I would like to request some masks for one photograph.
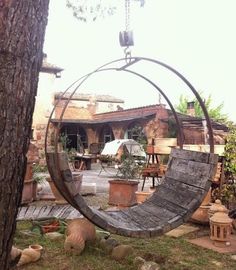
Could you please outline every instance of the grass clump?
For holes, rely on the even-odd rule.
[[[114,261],[97,243],[87,245],[81,255],[70,254],[65,252],[63,247],[64,243],[64,239],[55,241],[47,239],[46,237],[38,235],[30,236],[25,236],[22,231],[31,229],[32,224],[29,222],[18,222],[15,236],[14,245],[22,249],[26,248],[31,244],[39,244],[43,246],[44,250],[41,258],[39,261],[21,267],[20,269],[31,270],[76,270],[80,269],[87,270],[137,270],[137,266],[134,265],[133,261],[136,256],[140,256],[148,261],[153,261],[159,264],[161,270],[219,270],[223,269],[232,270],[236,269],[235,261],[232,260],[230,255],[220,254],[213,251],[198,247],[188,242],[186,237],[176,238],[172,238],[164,235],[159,237],[155,237],[150,239],[145,239],[129,238],[113,235],[111,237],[115,238],[119,243],[131,245],[134,249],[134,254],[119,262]]]

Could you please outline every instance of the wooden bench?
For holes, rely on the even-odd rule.
[[[127,209],[123,209],[119,211],[102,211],[90,208],[85,202],[83,198],[80,194],[73,194],[74,190],[71,179],[71,175],[65,155],[59,154],[57,157],[55,153],[47,153],[47,161],[49,172],[57,187],[61,192],[66,200],[76,209],[96,225],[115,234],[134,237],[149,237],[159,235],[173,229],[189,219],[193,213],[200,205],[202,201],[209,189],[216,172],[218,156],[214,154],[178,149],[172,149],[169,159],[166,172],[162,183],[150,198],[143,203]]]

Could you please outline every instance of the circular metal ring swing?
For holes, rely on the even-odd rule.
[[[129,236],[149,237],[155,235],[160,234],[173,228],[179,225],[190,217],[200,204],[210,186],[210,181],[214,175],[218,156],[213,154],[214,150],[213,133],[210,119],[203,101],[198,93],[188,80],[175,69],[164,63],[153,59],[140,57],[131,57],[129,62],[119,68],[108,66],[116,63],[126,61],[125,58],[114,60],[100,67],[94,71],[80,78],[65,90],[60,98],[66,94],[77,82],[78,84],[70,95],[61,113],[55,136],[55,148],[54,152],[48,152],[48,140],[49,128],[55,108],[60,101],[59,99],[51,113],[46,130],[45,147],[46,158],[49,172],[57,187],[64,197],[71,205],[77,209],[86,217],[96,225],[113,233]],[[170,155],[170,159],[165,177],[164,183],[160,185],[151,198],[142,204],[131,208],[114,212],[109,212],[94,210],[87,206],[81,195],[73,193],[72,174],[58,150],[59,133],[65,111],[70,101],[74,94],[87,79],[94,74],[103,71],[125,71],[144,80],[153,86],[163,96],[170,107],[174,115],[178,129],[180,149],[174,149]],[[203,111],[206,121],[208,130],[210,149],[210,153],[205,153],[183,150],[183,141],[184,137],[181,122],[173,106],[163,90],[152,81],[143,75],[127,68],[142,60],[148,61],[161,66],[167,69],[179,77],[190,89],[197,99]],[[202,170],[201,179],[197,179],[198,175]],[[182,166],[180,171],[177,170],[178,166]],[[192,171],[196,173],[195,177],[192,175]],[[165,193],[169,193],[169,197],[165,195]],[[175,176],[172,174],[174,170]],[[142,221],[145,220],[145,225]]]

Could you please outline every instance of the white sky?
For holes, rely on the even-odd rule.
[[[236,39],[235,35],[236,19],[235,13],[236,9],[236,0],[146,0],[145,8],[140,8],[138,3],[133,3],[131,8],[131,27],[134,32],[134,39],[135,45],[132,49],[132,55],[154,58],[170,65],[182,73],[193,85],[199,91],[204,91],[204,96],[212,95],[214,106],[224,102],[224,108],[223,112],[228,114],[231,120],[236,121],[236,73],[235,69],[236,57]],[[123,0],[114,1],[119,5],[116,14],[94,23],[85,24],[73,18],[71,10],[66,7],[65,0],[50,0],[49,20],[46,34],[44,51],[48,54],[48,61],[65,69],[62,74],[62,78],[58,80],[57,90],[62,91],[75,80],[109,61],[124,57],[123,49],[119,46],[118,35],[119,31],[124,30],[124,13]],[[110,72],[96,75],[81,87],[79,91],[102,94],[109,94],[124,99],[127,107],[134,107],[158,103],[158,92],[143,81],[126,74],[115,72]],[[136,68],[161,86],[173,104],[177,104],[180,94],[191,96],[191,92],[178,80],[174,76],[155,66],[143,64]]]

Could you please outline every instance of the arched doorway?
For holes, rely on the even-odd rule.
[[[126,131],[125,132],[124,138],[127,139],[132,139],[140,143],[145,144],[147,143],[147,138],[142,125],[138,122],[136,121],[129,124]]]
[[[60,135],[66,137],[65,144],[66,148],[69,149],[74,149],[78,152],[84,152],[84,149],[88,148],[88,141],[86,132],[84,129],[84,128],[77,124],[65,124],[67,125],[63,125],[63,126],[61,129]]]
[[[99,142],[102,144],[104,144],[113,140],[114,140],[114,135],[112,129],[109,125],[104,125],[101,129],[99,137]]]

